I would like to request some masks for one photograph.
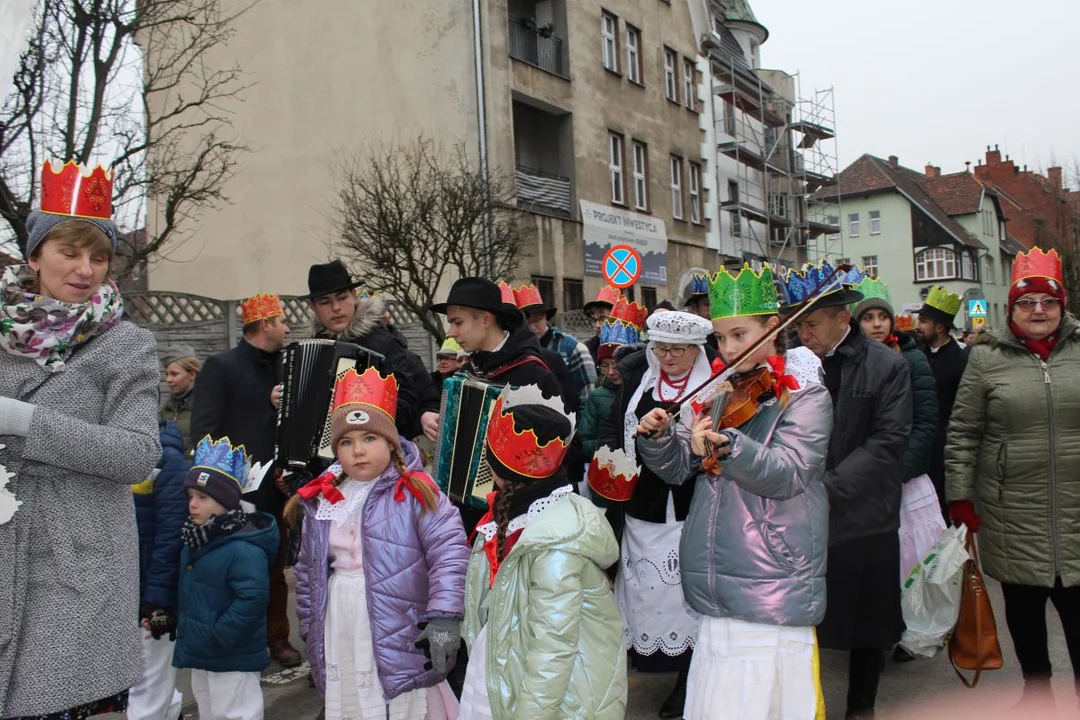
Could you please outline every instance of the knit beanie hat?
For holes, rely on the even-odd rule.
[[[331,420],[331,432],[332,446],[335,450],[340,439],[348,432],[357,431],[372,433],[384,437],[397,452],[401,453],[400,440],[396,425],[396,412],[398,393],[398,383],[393,373],[383,377],[375,367],[368,367],[362,374],[351,368],[336,382]]]
[[[200,442],[196,448],[193,465],[186,475],[183,485],[185,489],[194,489],[212,498],[228,511],[239,509],[243,485],[247,477],[250,465],[244,446],[233,447],[228,437],[215,441],[206,435]]]
[[[623,345],[611,343],[613,344],[606,344],[600,345],[597,351],[597,363],[601,363],[606,360],[613,359],[616,351],[616,350]]]
[[[1018,280],[1010,286],[1008,297],[1008,304],[1010,311],[1017,300],[1028,293],[1043,293],[1053,296],[1063,303],[1065,302],[1065,290],[1062,284],[1055,279],[1044,277],[1031,277]]]
[[[891,304],[883,298],[877,297],[869,297],[857,303],[852,314],[856,320],[861,320],[862,315],[866,312],[872,309],[880,309],[884,311],[889,315],[891,323],[895,324],[895,312]]]

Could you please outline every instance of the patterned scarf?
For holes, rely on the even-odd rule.
[[[203,526],[196,525],[190,516],[186,520],[181,531],[183,544],[196,551],[213,540],[238,532],[247,524],[248,516],[242,509],[233,509],[220,516],[214,514]]]
[[[34,275],[29,265],[13,265],[5,269],[0,280],[0,347],[12,354],[32,358],[48,372],[61,372],[75,348],[119,322],[123,314],[123,304],[119,290],[111,281],[102,285],[90,300],[84,303],[69,303],[42,296],[31,291]]]

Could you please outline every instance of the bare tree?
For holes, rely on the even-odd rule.
[[[337,209],[341,250],[362,269],[365,283],[372,292],[387,292],[418,317],[436,342],[444,337],[442,322],[427,309],[441,299],[436,296],[446,279],[464,276],[512,277],[524,254],[525,244],[518,230],[518,211],[513,207],[511,186],[506,178],[495,174],[484,175],[462,143],[447,151],[431,139],[420,137],[406,144],[370,145],[344,160],[337,170],[339,186]]]
[[[27,217],[36,194],[39,169],[45,159],[112,163],[114,217],[123,233],[114,274],[122,280],[185,237],[203,211],[229,199],[223,193],[225,182],[234,174],[240,155],[249,149],[230,128],[231,106],[249,85],[238,64],[217,67],[205,61],[207,53],[228,43],[234,32],[231,22],[251,5],[225,15],[218,0],[39,0],[37,19],[29,48],[21,57],[12,92],[0,108],[0,214],[21,251],[25,246]]]

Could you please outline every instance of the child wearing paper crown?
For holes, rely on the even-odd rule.
[[[423,470],[416,445],[399,437],[396,427],[397,380],[369,367],[362,375],[351,369],[336,384],[330,430],[337,463],[298,491],[285,510],[285,518],[294,525],[302,510],[303,522],[300,555],[296,566],[298,618],[316,688],[325,696],[325,720],[345,718],[414,719],[456,717],[457,702],[445,681],[460,646],[460,621],[464,614],[464,579],[469,556],[460,515]]]
[[[248,483],[249,463],[244,446],[234,448],[227,437],[214,441],[207,436],[197,445],[193,465],[184,480],[190,514],[181,531],[183,544],[178,599],[179,618],[173,664],[176,668],[190,668],[192,689],[198,704],[201,719],[262,720],[264,707],[259,674],[270,662],[267,650],[266,618],[269,595],[269,571],[277,552],[278,530],[273,516],[260,512],[247,513],[241,506],[241,492],[253,489]]]
[[[561,463],[574,434],[575,417],[567,414],[560,398],[546,398],[536,386],[504,390],[493,409],[486,437],[486,457],[499,489],[488,496],[490,509],[478,526],[467,578],[464,636],[469,646],[469,661],[462,695],[461,720],[493,718],[589,718],[593,720],[623,720],[627,698],[627,668],[622,619],[605,570],[618,560],[618,546],[604,515],[589,501],[574,493]]]
[[[704,407],[691,402],[684,410],[699,409],[692,430],[668,420],[662,408],[643,417],[636,446],[641,461],[663,478],[686,478],[700,472],[679,548],[682,584],[687,603],[701,615],[682,715],[688,720],[811,720],[825,717],[819,678],[815,625],[824,618],[828,504],[824,481],[825,459],[832,426],[832,402],[823,381],[820,361],[805,347],[785,352],[780,337],[738,362],[732,383],[751,373],[761,373],[769,389],[759,396],[756,414],[737,428],[713,427],[706,397]],[[721,357],[728,366],[779,325],[778,300],[771,269],[766,265],[759,274],[745,266],[736,278],[723,269],[708,281],[713,328]]]

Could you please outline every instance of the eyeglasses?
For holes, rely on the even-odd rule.
[[[656,356],[661,358],[668,355],[676,359],[683,357],[689,348],[688,346],[673,346],[669,347],[665,346],[653,346],[652,351]]]
[[[1038,305],[1044,310],[1050,310],[1058,308],[1062,302],[1057,298],[1051,297],[1037,300],[1026,298],[1015,301],[1014,306],[1024,312],[1033,312]]]

